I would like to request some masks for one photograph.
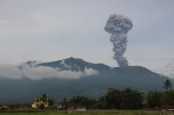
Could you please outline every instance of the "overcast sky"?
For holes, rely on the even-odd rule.
[[[19,64],[26,61],[34,60],[45,62],[53,61],[71,57],[81,58],[87,61],[95,63],[104,63],[111,66],[117,66],[116,61],[112,58],[114,54],[112,50],[113,46],[109,39],[110,35],[104,31],[104,27],[108,18],[112,14],[121,14],[129,17],[133,22],[133,28],[128,33],[128,39],[127,50],[124,56],[126,56],[131,65],[139,65],[154,66],[153,61],[156,59],[170,59],[174,58],[174,52],[173,48],[174,44],[174,0],[0,0],[0,56],[1,54],[0,64]],[[138,60],[142,62],[138,64]],[[149,61],[147,62],[141,60],[143,60]]]

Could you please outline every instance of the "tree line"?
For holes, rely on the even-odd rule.
[[[61,104],[63,108],[67,108],[69,106],[85,106],[90,109],[134,109],[153,108],[158,108],[166,105],[170,106],[174,105],[174,90],[172,89],[172,85],[171,80],[167,79],[168,80],[164,81],[163,86],[165,90],[161,91],[153,90],[146,93],[140,92],[139,91],[128,88],[124,89],[119,89],[109,88],[106,94],[97,100],[93,100],[83,96],[79,96],[73,97],[67,101],[67,100],[65,97],[64,100],[59,104]]]
[[[129,88],[123,89],[109,88],[106,94],[98,99],[97,100],[86,98],[88,97],[80,96],[76,96],[69,99],[67,100],[65,97],[58,105],[59,109],[66,109],[69,107],[85,107],[89,109],[134,109],[153,108],[157,108],[165,106],[173,106],[174,104],[174,89],[172,89],[172,85],[171,80],[167,79],[168,80],[165,80],[163,84],[164,90],[162,91],[152,90],[146,93],[141,92],[137,90],[134,90]],[[56,108],[53,99],[47,97],[45,93],[40,97],[36,98],[35,102],[42,102],[42,105],[41,103],[39,109],[44,109],[44,102],[47,102],[49,106],[49,108]]]
[[[167,79],[168,80],[164,81],[163,88],[166,90],[164,91],[159,91],[155,90],[153,91],[149,91],[146,96],[146,107],[151,108],[157,108],[167,106],[173,106],[174,104],[174,89],[172,89],[172,85],[171,80]]]
[[[39,104],[39,109],[45,109],[45,105],[43,104],[48,104],[48,109],[58,109],[56,108],[62,109],[66,109],[69,107],[85,107],[88,109],[129,109],[131,110],[147,108],[161,108],[166,106],[171,107],[173,106],[174,108],[174,89],[172,88],[172,84],[171,80],[168,79],[164,81],[163,86],[164,89],[160,91],[156,90],[152,90],[145,93],[140,91],[131,89],[129,88],[123,89],[109,88],[105,95],[97,99],[91,99],[87,97],[81,96],[75,96],[69,99],[64,98],[62,101],[57,104],[55,104],[54,100],[49,97],[45,94],[44,94],[40,97],[35,98],[35,99],[34,103]],[[10,108],[18,108],[26,106],[27,107],[32,106],[30,105],[20,105],[16,104],[18,105],[10,106]]]

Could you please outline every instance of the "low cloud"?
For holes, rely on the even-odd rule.
[[[0,65],[0,77],[5,77],[13,79],[21,79],[22,78],[22,74],[21,73],[18,69],[17,66],[13,65]]]
[[[0,76],[2,77],[6,77],[10,79],[22,79],[24,77],[34,80],[39,80],[47,78],[53,78],[70,79],[80,79],[82,77],[86,77],[99,74],[99,72],[91,68],[85,68],[84,71],[75,71],[67,70],[59,71],[62,69],[58,68],[54,68],[46,66],[40,66],[34,67],[27,64],[25,64],[21,66],[9,65],[0,65]]]

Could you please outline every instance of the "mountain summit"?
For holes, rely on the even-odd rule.
[[[106,65],[102,64],[95,64],[88,62],[85,61],[79,58],[75,58],[71,57],[69,58],[57,61],[44,63],[39,64],[36,66],[46,66],[54,68],[60,68],[61,70],[65,70],[80,71],[84,71],[86,67],[87,68],[91,68],[101,72],[104,71],[106,71],[110,69],[110,67]]]

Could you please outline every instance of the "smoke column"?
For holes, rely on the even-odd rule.
[[[110,40],[113,44],[114,47],[113,50],[115,53],[113,58],[116,60],[120,67],[126,67],[128,66],[128,62],[126,58],[124,57],[123,56],[123,55],[127,48],[127,42],[128,42],[127,38],[127,34],[130,29],[132,29],[133,25],[131,20],[127,17],[121,15],[113,14],[115,15],[111,15],[107,21],[106,26],[104,28],[105,31],[111,34],[110,39]]]

